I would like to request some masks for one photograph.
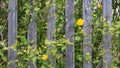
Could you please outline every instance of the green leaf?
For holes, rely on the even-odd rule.
[[[25,10],[26,14],[27,14],[31,11],[28,9]]]
[[[7,57],[3,56],[2,59],[5,61],[7,61]]]
[[[76,56],[77,60],[82,61],[82,55],[78,55]]]
[[[39,11],[41,9],[37,7],[34,8],[35,11]]]
[[[3,25],[0,25],[0,32],[3,28]]]
[[[61,49],[63,52],[66,48],[66,46],[63,46]]]
[[[93,63],[98,63],[100,61],[98,60],[94,60]]]
[[[91,59],[91,56],[87,56],[87,54],[84,58],[85,61],[87,61]]]

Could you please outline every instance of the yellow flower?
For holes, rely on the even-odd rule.
[[[43,54],[45,55],[42,55],[42,60],[44,60],[44,61],[48,59],[48,55],[47,54]]]
[[[65,35],[62,36],[65,38]]]
[[[25,53],[27,53],[27,51],[25,50],[22,51]]]
[[[106,21],[106,18],[103,18],[103,21]]]
[[[94,18],[96,15],[97,14],[93,14]]]
[[[47,25],[47,21],[45,24]]]
[[[119,19],[120,21],[120,16],[118,17]]]
[[[84,24],[84,20],[80,18],[80,19],[77,20],[77,24],[78,26],[82,26]]]
[[[42,45],[43,48],[46,48],[46,46]]]
[[[112,28],[108,28],[109,31],[112,31],[114,29]]]
[[[50,4],[50,2],[46,2],[46,5]]]
[[[102,10],[100,9],[102,9],[102,5],[98,5],[98,9]]]
[[[81,30],[82,34],[84,31],[85,30]]]
[[[108,24],[104,24],[104,27],[108,26],[106,25]]]
[[[18,60],[15,61],[18,62]]]
[[[86,55],[89,56],[90,56],[90,53],[87,52]]]

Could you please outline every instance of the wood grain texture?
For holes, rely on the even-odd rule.
[[[91,10],[92,6],[92,0],[83,0],[83,18],[84,22],[83,29],[85,33],[84,37],[83,38],[83,59],[86,55],[86,53],[90,53],[91,58],[92,56],[92,21],[91,23],[92,19],[92,16],[91,18],[92,12],[92,8]],[[92,60],[87,60],[89,61],[83,61],[83,68],[92,68]]]
[[[29,24],[28,29],[28,42],[29,46],[33,47],[33,48],[37,46],[37,28],[36,17],[35,10],[34,12],[33,8],[31,8],[30,11],[32,14],[30,18],[32,18],[32,20]],[[32,68],[37,68],[36,61],[29,60],[29,67]],[[33,6],[33,0],[29,0],[30,7],[31,6]],[[32,43],[31,44],[31,42],[32,42]]]
[[[29,23],[28,32],[28,42],[30,46],[34,48],[35,47],[37,46],[37,25],[35,21],[31,21],[33,22]],[[29,63],[30,68],[37,68],[36,64],[35,63],[37,62],[30,60]],[[31,42],[32,40],[32,44]]]
[[[112,58],[111,54],[112,55],[110,51],[110,50],[112,43],[111,39],[112,39],[111,35],[107,29],[103,36],[103,40],[102,43],[104,52],[103,59],[103,68],[111,68],[111,63],[112,59],[110,58]],[[103,10],[103,18],[107,19],[105,20],[107,21],[103,22],[103,24],[106,23],[110,22],[109,23],[109,27],[112,27],[112,0],[102,0]]]
[[[8,47],[10,47],[14,45],[16,40],[17,32],[17,25],[18,19],[18,15],[17,2],[19,0],[9,0],[9,4],[8,9],[9,7],[8,18]],[[16,68],[17,66],[15,61],[17,57],[17,51],[15,51],[12,49],[8,49],[8,61],[11,63],[7,66],[10,68]]]
[[[74,0],[66,0],[65,14],[65,18],[66,16],[65,21],[66,22],[65,29],[65,34],[67,40],[68,38],[71,43],[74,43]],[[70,45],[65,45],[67,46],[66,51],[66,68],[74,68],[75,67],[74,62],[74,44]]]
[[[47,40],[50,41],[55,41],[55,27],[56,23],[55,10],[55,0],[49,0],[47,1],[52,3],[48,12],[47,25],[47,29],[48,27],[47,32]],[[56,58],[55,57],[51,55],[49,51],[50,51],[54,48],[50,45],[49,45],[48,49],[49,48],[48,53],[49,59],[49,63],[53,66],[51,67],[56,68]],[[51,60],[53,61],[50,61]]]

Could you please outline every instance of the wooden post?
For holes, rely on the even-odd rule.
[[[17,3],[18,0],[9,0],[9,4],[8,9],[9,7],[8,20],[8,47],[10,47],[14,45],[16,40],[17,32],[17,28],[18,16]],[[17,55],[17,51],[12,50],[14,49],[9,48],[8,51],[8,61],[11,63],[7,66],[10,68],[16,68],[17,67],[16,62]]]
[[[48,12],[47,25],[48,29],[47,30],[47,40],[50,41],[55,41],[55,22],[56,24],[55,18],[56,20],[55,15],[55,0],[48,0],[48,2],[52,2],[52,4],[50,6],[49,12]],[[56,68],[56,58],[55,57],[51,55],[49,51],[50,51],[54,48],[51,46],[49,47],[47,48],[49,48],[48,55],[49,59],[49,63],[54,67],[52,68]],[[51,62],[51,60],[52,60],[52,61]]]
[[[66,39],[70,39],[68,40],[72,43],[74,43],[74,0],[66,0],[65,16],[66,18],[65,21],[66,22],[65,33]],[[74,68],[75,67],[74,64],[74,44],[70,45],[65,45],[67,46],[66,51],[66,68]]]
[[[92,12],[92,8],[91,10],[92,6],[92,0],[83,0],[83,16],[84,24],[83,29],[85,33],[85,36],[83,38],[83,57],[84,57],[88,54],[86,53],[90,54],[91,58],[92,56],[92,21],[91,23],[92,19],[92,16],[91,18]],[[92,68],[92,57],[91,60],[83,61],[83,68]]]
[[[29,23],[29,27],[28,27],[28,42],[31,47],[33,47],[33,48],[37,46],[37,23],[36,23],[36,16],[35,16],[36,15],[34,11],[33,8],[30,9],[30,12],[33,14],[31,15],[32,21],[30,21],[30,23]],[[35,63],[36,63],[36,61],[33,61],[31,60],[29,61],[29,66],[30,68],[37,68],[36,64]],[[33,0],[29,0],[29,4],[30,4],[30,6],[33,6]],[[33,41],[33,42],[32,41]],[[31,42],[32,42],[32,43]]]
[[[108,30],[106,30],[103,36],[103,40],[102,43],[104,52],[103,61],[103,68],[111,68],[111,63],[112,59],[110,58],[112,58],[111,54],[112,55],[110,51],[112,43],[111,39],[112,39],[111,35]],[[103,24],[104,26],[104,23],[108,23],[108,24],[111,29],[112,25],[112,0],[102,0],[103,10],[103,18],[107,19],[103,22]]]

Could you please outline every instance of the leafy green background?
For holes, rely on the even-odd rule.
[[[46,40],[47,24],[47,20],[46,22],[48,10],[50,7],[51,3],[48,3],[47,0],[33,0],[33,7],[30,6],[28,1],[26,0],[18,0],[18,23],[17,40],[15,46],[17,46],[18,50],[18,59],[16,60],[18,65],[18,68],[24,68],[28,67],[27,64],[28,61],[31,57],[33,60],[37,59],[37,66],[43,68],[51,68],[51,64],[50,66],[47,61],[44,61],[41,59],[42,55],[46,53],[47,51],[46,44],[53,44],[54,48],[51,53],[57,57],[57,68],[65,68],[65,47],[66,49],[65,43],[69,43],[69,41],[67,41],[63,38],[65,38],[65,29],[64,31],[65,25],[65,0],[56,0],[56,33],[55,38],[56,36],[56,42],[49,42]],[[92,4],[93,5],[92,10],[92,27],[93,25],[92,33],[93,31],[92,38],[92,42],[93,54],[92,58],[93,64],[93,68],[101,68],[102,64],[102,57],[104,53],[101,45],[102,35],[106,29],[110,29],[109,28],[107,23],[104,27],[102,24],[103,20],[102,19],[102,10],[98,9],[97,6],[101,4],[101,0],[97,0],[99,1],[97,3],[96,0],[91,0],[93,1]],[[110,30],[111,33],[113,37],[112,38],[112,45],[111,49],[112,55],[112,67],[115,68],[119,68],[120,66],[120,43],[120,1],[114,0],[112,0],[112,10],[113,14],[112,29],[114,30]],[[8,11],[8,0],[0,0],[0,67],[5,68],[6,68],[9,63],[7,59],[7,51],[8,49],[7,44],[8,38],[7,40],[8,23],[7,19]],[[74,6],[74,16],[75,39],[75,43],[74,41],[75,47],[75,68],[82,68],[82,65],[83,61],[89,60],[90,56],[86,56],[84,59],[82,56],[82,51],[83,53],[82,47],[83,35],[85,35],[82,27],[78,27],[76,24],[77,19],[82,18],[82,0],[74,0],[75,5]],[[37,19],[36,17],[37,27],[37,44],[38,46],[33,49],[29,48],[28,46],[27,37],[28,25],[31,20],[30,12],[31,8],[36,11]],[[16,49],[13,47],[11,47],[11,49]],[[118,9],[119,9],[119,11],[115,10]]]

